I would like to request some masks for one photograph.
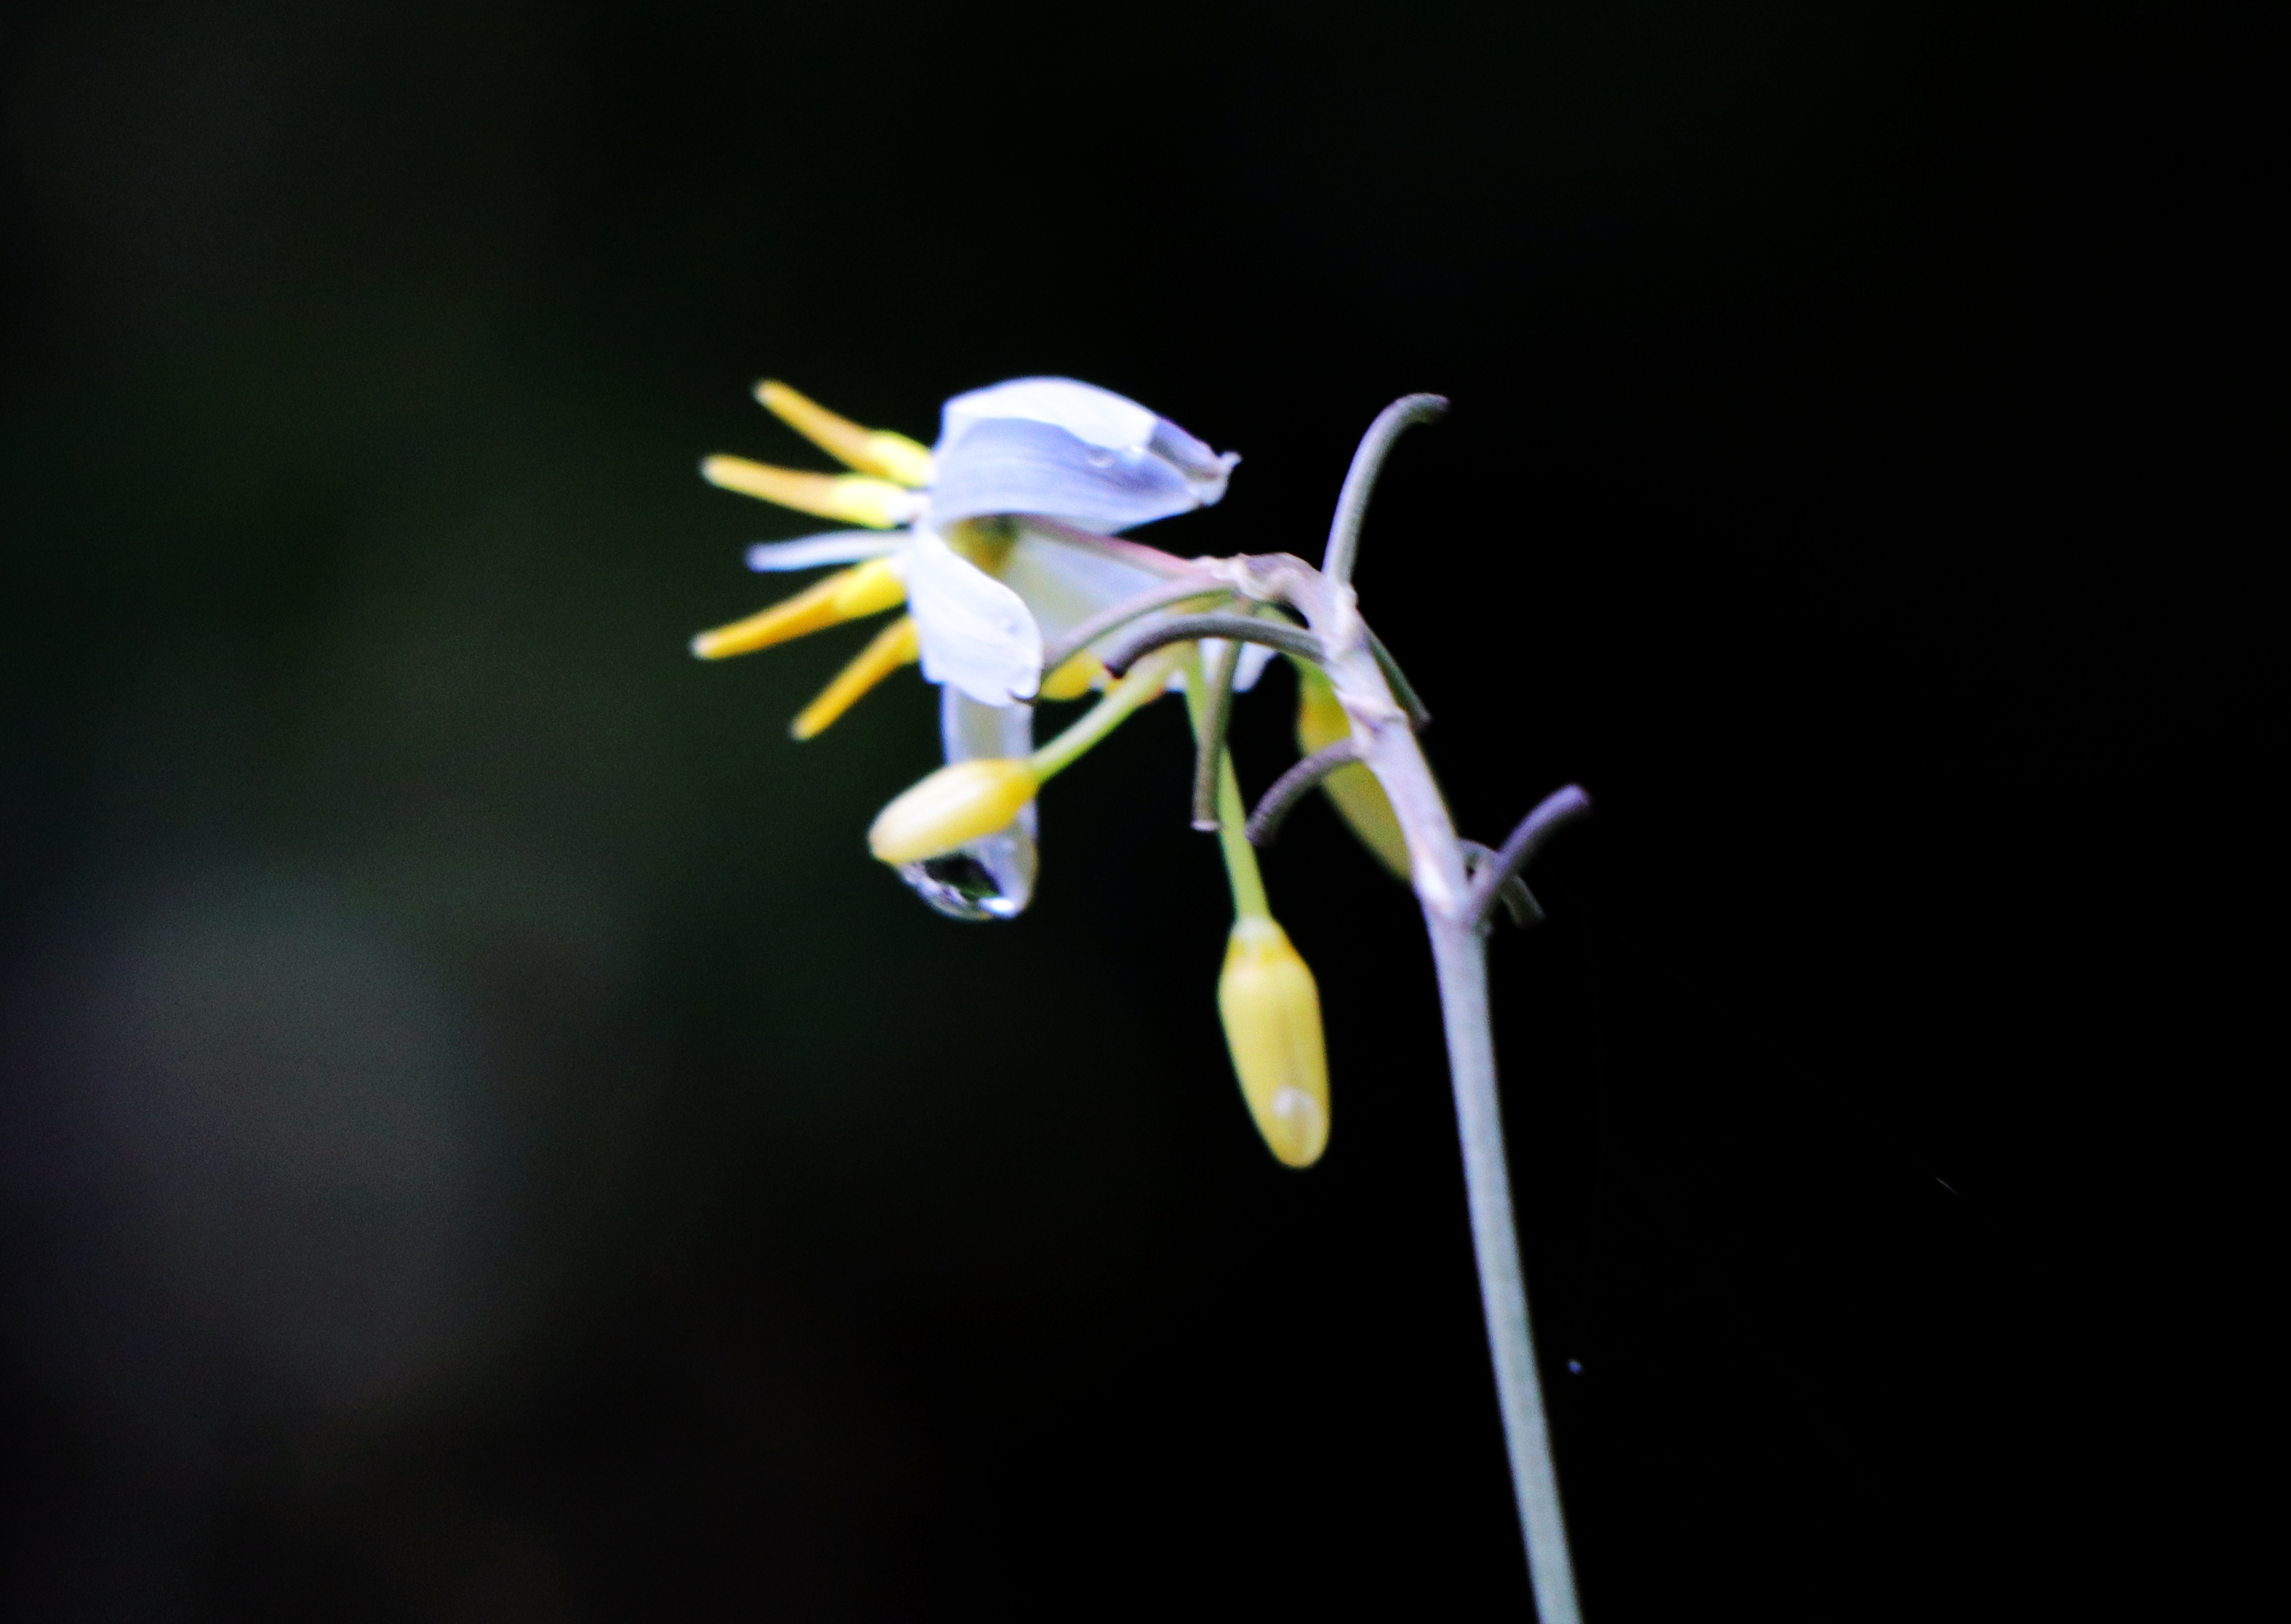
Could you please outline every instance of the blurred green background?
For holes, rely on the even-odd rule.
[[[1928,4],[1081,6],[28,2],[4,17],[6,642],[0,644],[9,1617],[43,1620],[1099,1617],[1242,1607],[1525,1617],[1525,1588],[1482,1346],[1428,968],[1409,903],[1316,808],[1267,859],[1276,906],[1322,983],[1337,1103],[1327,1162],[1290,1176],[1258,1146],[1226,1069],[1211,997],[1226,918],[1215,854],[1186,827],[1183,719],[1149,712],[1048,794],[1041,900],[1009,929],[936,920],[865,856],[866,822],[936,758],[931,695],[910,675],[804,747],[784,730],[859,634],[702,667],[684,641],[773,596],[740,553],[806,524],[701,485],[703,453],[816,462],[746,396],[762,374],[928,441],[945,396],[1035,372],[1119,389],[1244,458],[1224,506],[1144,533],[1177,551],[1315,551],[1355,438],[1387,398],[1430,388],[1456,406],[1399,452],[1365,538],[1363,603],[1439,717],[1429,743],[1467,832],[1485,840],[1571,778],[1602,808],[1538,877],[1553,923],[1496,943],[1499,1032],[1531,1272],[1593,1617],[1961,1615],[2019,1594],[1975,1579],[2012,1548],[2029,1475],[2085,1449],[2049,1354],[2097,1314],[2094,1232],[2065,1244],[2026,1213],[2123,1146],[2062,1113],[2162,1053],[2105,942],[2202,883],[2200,857],[2121,886],[2095,799],[2213,769],[2182,719],[2246,687],[2248,647],[2173,607],[2157,543],[2212,525],[2184,444],[2191,362],[2247,260],[2230,197],[2251,102],[2174,115],[2224,47],[2134,8]],[[1289,759],[1281,676],[1244,705],[1236,748],[1254,789]]]

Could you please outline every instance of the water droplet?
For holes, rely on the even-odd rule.
[[[954,852],[897,866],[896,872],[932,909],[948,917],[968,921],[1009,920],[1021,913],[1030,902],[1036,866],[1035,846],[1030,832],[1016,828],[970,843]]]

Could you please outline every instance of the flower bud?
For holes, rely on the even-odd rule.
[[[1269,918],[1242,918],[1234,926],[1219,985],[1218,1005],[1230,1051],[1246,1102],[1262,1138],[1276,1158],[1290,1167],[1308,1167],[1322,1154],[1330,1131],[1329,1083],[1317,989],[1313,975],[1280,926]]]
[[[977,759],[949,764],[915,784],[882,809],[869,832],[870,848],[878,860],[896,865],[939,856],[1008,826],[1036,793],[1040,781],[1031,763],[1025,760]]]
[[[1322,780],[1322,787],[1358,837],[1391,872],[1405,882],[1411,879],[1412,866],[1403,832],[1379,781],[1367,767],[1355,763],[1338,768]],[[1300,751],[1308,755],[1352,734],[1350,720],[1326,676],[1314,668],[1300,667],[1298,741]]]

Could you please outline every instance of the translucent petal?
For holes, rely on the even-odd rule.
[[[1070,379],[1020,379],[954,398],[943,407],[942,436],[936,449],[935,511],[943,522],[997,512],[1034,512],[1072,519],[1090,527],[1117,529],[1219,501],[1238,454],[1218,453],[1183,429],[1126,398]],[[948,465],[977,461],[1041,462],[1057,437],[1001,431],[1006,444],[991,447],[977,442],[983,430],[1017,423],[1058,431],[1081,447],[1067,446],[1049,459],[1065,466],[1063,476],[1005,467],[993,473]],[[1084,494],[1093,472],[1124,494],[1101,494],[1094,502]],[[1016,486],[1016,494],[996,498],[987,494],[990,485]],[[1141,491],[1162,490],[1158,502],[1141,501]],[[1049,486],[1032,492],[1029,480]],[[1190,494],[1179,501],[1178,486]]]
[[[951,450],[979,422],[994,419],[1023,419],[1057,426],[1091,446],[1119,451],[1146,451],[1162,421],[1147,408],[1118,394],[1070,379],[1040,377],[1015,380],[955,397],[944,404],[938,454]]]
[[[959,557],[934,532],[918,527],[905,555],[908,601],[918,624],[923,673],[932,682],[950,685],[986,706],[1007,706],[1031,697],[1038,688],[1043,648],[1041,632],[1018,593]]]
[[[1000,579],[1017,591],[1033,615],[1046,639],[1058,639],[1097,611],[1163,584],[1165,578],[1139,567],[1059,543],[1055,537],[1021,524],[1015,527],[1016,540],[1000,572]]]
[[[852,562],[886,555],[906,544],[904,534],[848,529],[784,542],[754,544],[745,553],[747,567],[755,572],[776,572],[799,570],[828,564]]]
[[[938,473],[930,497],[933,521],[943,526],[970,518],[1005,514],[1040,514],[1066,520],[1086,529],[1116,531],[1194,509],[1205,500],[1181,470],[1149,450],[1115,450],[1091,445],[1057,425],[1024,419],[1002,417],[972,425],[955,449],[938,454]]]
[[[897,872],[930,907],[951,917],[976,921],[1012,919],[1029,904],[1038,869],[1036,804],[1030,801],[1009,827],[945,856],[900,866]],[[984,758],[1017,758],[1032,753],[1033,711],[1025,705],[981,705],[952,685],[942,689],[942,734],[948,762]]]

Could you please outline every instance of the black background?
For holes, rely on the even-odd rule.
[[[1526,1589],[1483,1349],[1428,965],[1409,903],[1316,808],[1267,859],[1275,905],[1322,981],[1338,1102],[1331,1152],[1305,1176],[1273,1165],[1234,1097],[1210,997],[1226,918],[1215,856],[1186,826],[1183,720],[1160,706],[1049,792],[1041,897],[1014,928],[933,919],[865,856],[865,822],[935,756],[929,695],[903,679],[808,746],[782,731],[855,636],[701,667],[683,640],[764,601],[740,547],[803,528],[694,478],[703,452],[808,457],[744,392],[768,372],[859,418],[930,438],[944,397],[1009,375],[1064,373],[1121,390],[1246,458],[1222,507],[1146,533],[1178,551],[1315,551],[1355,435],[1390,397],[1430,388],[1455,411],[1399,450],[1364,538],[1363,603],[1437,714],[1428,743],[1466,832],[1487,839],[1569,779],[1599,805],[1539,871],[1550,924],[1495,943],[1499,1036],[1532,1290],[1591,1618],[2065,1616],[2193,1603],[2239,1538],[2192,1446],[2236,1435],[2237,1310],[2207,1283],[2252,1189],[2231,1152],[2255,1068],[2226,1035],[2255,973],[2221,947],[2243,912],[2262,607],[2239,564],[2280,526],[2234,487],[2261,446],[2250,43],[2165,7],[1795,4],[1195,7],[250,4],[16,5],[5,16],[7,624],[0,653],[6,1172],[5,1609],[24,1620],[1097,1617],[1252,1607],[1380,1616],[1525,1616]],[[1286,679],[1274,677],[1237,724],[1243,780],[1260,787],[1288,759]]]

